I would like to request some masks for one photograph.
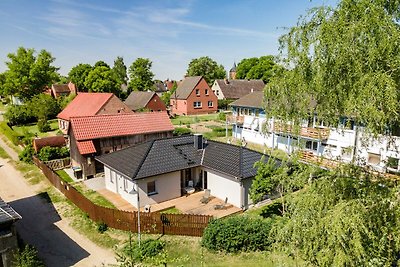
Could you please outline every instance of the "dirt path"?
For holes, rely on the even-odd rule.
[[[114,252],[99,247],[70,227],[67,219],[61,217],[52,204],[47,202],[36,193],[33,187],[28,184],[20,172],[18,172],[8,160],[0,158],[0,197],[6,201],[23,217],[17,224],[17,230],[24,241],[35,246],[38,249],[39,255],[45,262],[47,266],[67,267],[68,266],[104,266],[115,263]],[[10,148],[0,138],[0,144],[8,153]],[[16,156],[10,153],[12,157]]]

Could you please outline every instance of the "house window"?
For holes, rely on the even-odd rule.
[[[196,101],[194,102],[193,103],[193,107],[196,108],[201,108],[202,106],[201,101]]]
[[[209,95],[208,89],[205,89],[205,95]]]
[[[196,89],[196,95],[199,96],[200,96],[200,90],[198,89]]]
[[[306,149],[317,151],[318,145],[318,143],[316,142],[310,141],[306,141]]]
[[[123,178],[124,183],[123,181],[124,185],[124,191],[126,191],[127,193],[128,189],[128,180],[125,178]]]
[[[148,195],[152,195],[157,194],[156,189],[156,185],[155,181],[150,181],[152,182],[148,182],[147,185],[147,193]]]
[[[110,182],[113,183],[114,183],[114,172],[112,171],[110,171]]]
[[[387,166],[388,168],[397,169],[398,169],[399,165],[399,159],[391,157],[389,157],[387,161],[386,167]]]
[[[374,165],[378,165],[380,162],[380,154],[370,153],[368,153],[368,163]]]
[[[217,96],[219,96],[219,90],[217,90],[216,93]]]
[[[208,101],[208,107],[213,107],[213,101]]]
[[[255,116],[258,117],[259,115],[259,109],[256,109],[255,112]]]

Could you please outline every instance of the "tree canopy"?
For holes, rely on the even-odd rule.
[[[89,92],[110,92],[119,95],[120,91],[121,91],[120,87],[121,85],[112,69],[108,68],[105,66],[99,66],[92,69],[85,80],[85,86],[88,88]]]
[[[267,87],[266,94],[267,99],[273,99],[268,105],[269,115],[289,120],[308,117],[311,112],[316,112],[321,119],[328,123],[337,124],[340,115],[351,117],[371,130],[376,133],[382,132],[399,123],[399,102],[400,52],[400,29],[397,20],[399,16],[399,1],[369,0],[341,0],[336,8],[320,7],[310,10],[307,16],[301,18],[296,26],[292,27],[289,32],[280,38],[281,61],[290,71],[283,72],[273,78]],[[310,106],[310,102],[316,102],[315,108]]]
[[[128,77],[127,76],[127,68],[124,62],[123,58],[118,56],[114,62],[113,70],[120,84],[127,84]]]
[[[236,78],[239,79],[260,79],[264,81],[264,83],[268,83],[269,81],[282,66],[276,64],[273,56],[263,56],[259,58],[252,58],[244,59],[240,61],[237,67]]]
[[[223,66],[222,65],[218,65],[218,63],[209,57],[208,56],[204,56],[196,59],[194,59],[189,63],[188,68],[186,74],[188,76],[203,76],[204,78],[210,86],[213,84],[216,79],[222,79],[226,78],[226,72]]]
[[[151,72],[152,62],[147,58],[137,58],[131,65],[129,69],[129,73],[130,81],[128,87],[130,91],[141,91],[150,90],[154,89],[153,84],[154,86],[153,79],[154,75],[152,71]]]
[[[27,49],[23,47],[19,47],[16,53],[12,53],[8,54],[9,61],[5,62],[8,68],[5,73],[4,93],[7,95],[15,95],[20,97],[25,100],[28,100],[43,91],[46,85],[48,86],[52,84],[52,82],[58,79],[57,69],[60,69],[52,65],[55,59],[51,55],[50,53],[45,50],[41,50],[36,57],[34,49]]]
[[[73,67],[68,74],[68,76],[71,82],[75,84],[79,91],[84,92],[88,92],[88,89],[85,85],[85,81],[89,73],[92,69],[92,66],[89,64],[85,64],[81,63]]]

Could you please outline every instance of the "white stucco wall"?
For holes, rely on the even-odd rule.
[[[235,181],[228,179],[228,176],[222,173],[219,173],[213,170],[205,169],[204,170],[208,172],[207,184],[207,188],[211,190],[211,195],[216,197],[224,201],[227,196],[229,203],[237,207],[242,207],[241,196],[241,187],[239,181]]]
[[[139,189],[140,205],[142,207],[146,205],[150,205],[176,198],[181,196],[180,181],[180,170],[175,172],[169,173],[138,180]],[[157,194],[151,195],[147,195],[147,183],[155,180]]]
[[[105,172],[105,179],[106,189],[119,194],[126,200],[134,206],[137,207],[137,202],[136,187],[135,183],[131,180],[117,173],[105,166],[104,168]]]

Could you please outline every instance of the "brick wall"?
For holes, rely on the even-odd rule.
[[[161,99],[157,94],[154,94],[154,95],[151,100],[150,100],[146,106],[147,109],[154,111],[166,111],[166,107],[164,103]]]
[[[133,113],[127,105],[122,102],[119,98],[114,95],[108,100],[108,101],[96,115],[105,114],[109,114],[128,113]]]

